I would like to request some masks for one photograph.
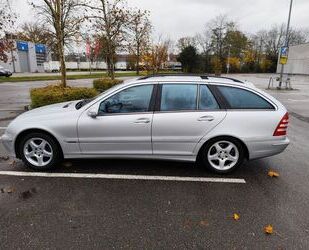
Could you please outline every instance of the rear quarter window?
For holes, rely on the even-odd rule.
[[[218,89],[230,106],[231,109],[260,109],[275,110],[274,106],[262,97],[250,91],[244,89],[233,87],[221,86],[217,86]]]

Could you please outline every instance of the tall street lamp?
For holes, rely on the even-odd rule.
[[[284,45],[287,49],[289,45],[289,37],[290,23],[292,8],[293,4],[293,0],[290,0],[290,4],[288,20],[286,32],[285,41]],[[281,68],[279,84],[279,89],[281,88],[282,84],[283,75],[284,71],[284,64],[281,64]]]

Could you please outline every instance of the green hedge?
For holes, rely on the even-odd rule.
[[[101,78],[99,79],[95,79],[93,82],[93,86],[97,91],[102,92],[108,89],[117,84],[119,84],[123,82],[122,80],[116,79],[113,80],[109,78]]]
[[[35,108],[47,105],[63,102],[75,100],[84,99],[95,97],[98,93],[95,89],[91,88],[79,87],[69,87],[63,88],[62,86],[56,85],[49,85],[49,86],[41,88],[37,88],[33,89],[30,91],[31,103],[31,108]]]

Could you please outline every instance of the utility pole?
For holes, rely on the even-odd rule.
[[[289,37],[290,23],[292,8],[293,4],[293,0],[290,0],[290,4],[288,20],[286,32],[285,41],[284,46],[287,47],[289,46]],[[284,69],[284,64],[281,64],[281,70],[280,74],[279,87],[277,88],[281,89],[282,85]]]
[[[230,66],[230,55],[231,49],[231,45],[230,43],[228,52],[227,65],[227,74],[229,74]]]

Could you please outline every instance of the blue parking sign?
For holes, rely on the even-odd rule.
[[[281,54],[280,52],[281,57],[288,57],[288,47],[281,47]]]
[[[23,41],[18,41],[16,42],[17,44],[17,49],[20,51],[28,51],[28,43]]]

